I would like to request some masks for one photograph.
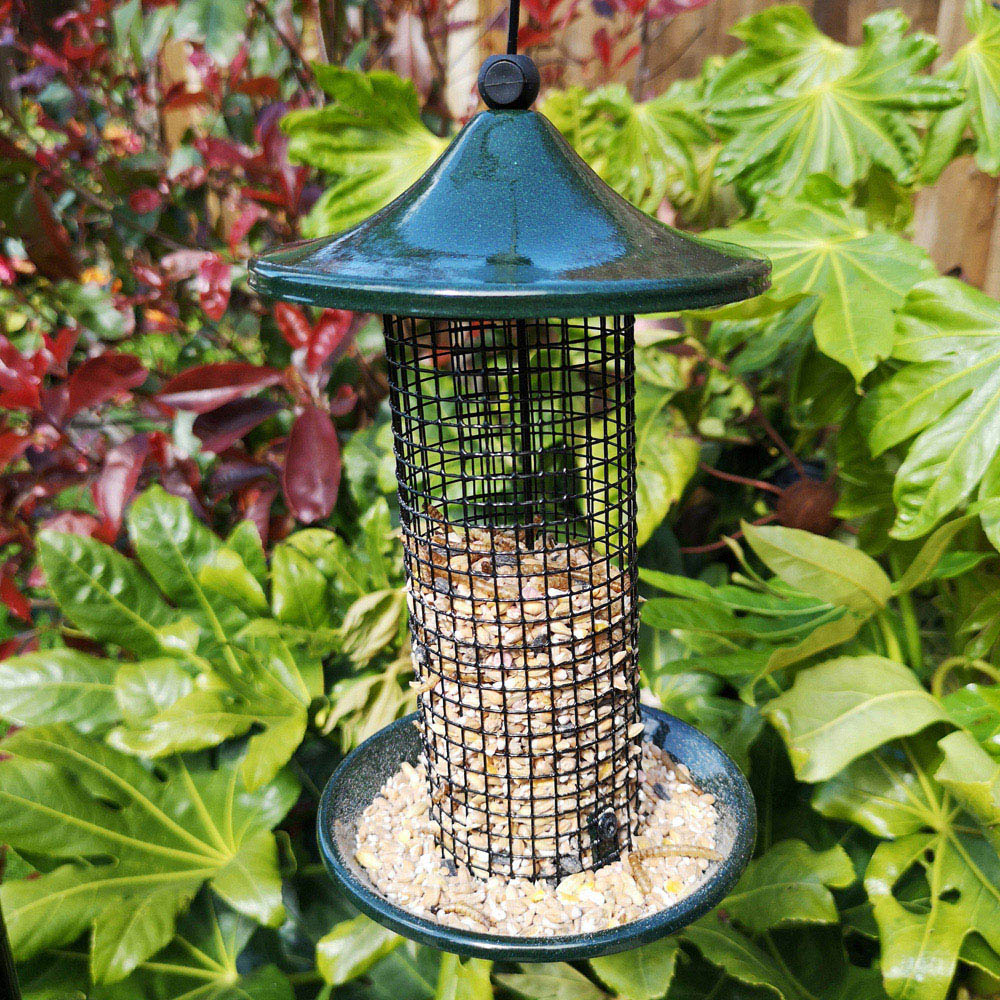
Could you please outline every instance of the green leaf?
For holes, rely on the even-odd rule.
[[[236,55],[246,30],[245,12],[239,4],[224,0],[183,0],[177,7],[173,21],[173,30],[178,38],[189,39],[202,42],[210,54],[222,64],[228,64]]]
[[[0,825],[10,846],[47,860],[48,869],[37,878],[5,883],[0,895],[14,950],[23,959],[49,948],[70,943],[87,930],[93,931],[92,974],[97,982],[120,980],[172,938],[175,918],[203,884],[209,883],[231,906],[261,922],[274,925],[283,917],[275,840],[269,829],[283,817],[298,795],[295,783],[285,775],[253,794],[239,789],[239,769],[231,764],[213,771],[204,761],[175,758],[163,762],[155,773],[132,759],[63,725],[21,731],[4,741],[3,783],[0,787]],[[144,919],[132,920],[128,915],[142,910]]]
[[[203,567],[215,562],[222,545],[221,540],[197,518],[188,502],[167,493],[160,487],[155,485],[134,500],[129,512],[128,526],[131,542],[141,563],[163,593],[173,602],[195,608],[202,604],[203,597],[196,578]]]
[[[982,171],[995,175],[1000,169],[1000,12],[987,0],[966,0],[965,19],[973,39],[960,48],[942,75],[963,87],[965,98],[961,104],[944,112],[933,120],[926,136],[923,180],[929,184],[937,180],[943,170],[960,151],[961,142],[970,126],[976,140],[976,161]]]
[[[589,960],[591,967],[605,985],[621,1000],[658,1000],[666,994],[672,981],[679,951],[678,943],[673,938],[666,938],[624,953]]]
[[[366,665],[398,636],[402,617],[405,610],[405,591],[392,589],[367,594],[354,602],[348,610],[341,628],[342,652],[360,666]]]
[[[1000,446],[1000,307],[995,300],[956,280],[942,277],[914,288],[899,315],[899,331],[893,353],[904,365],[866,399],[863,411],[873,454],[878,455],[913,438],[896,475],[893,493],[898,513],[891,534],[900,539],[918,538],[930,531],[940,520],[968,499],[988,471]]]
[[[957,534],[975,520],[978,514],[970,514],[945,524],[934,531],[922,546],[903,575],[893,586],[894,595],[906,593],[918,587],[931,578],[935,569],[943,558]]]
[[[493,1000],[493,991],[490,978],[491,961],[480,959],[469,959],[462,963],[457,955],[445,953],[442,957],[434,1000]]]
[[[525,971],[520,974],[502,974],[495,977],[499,983],[515,993],[531,1000],[608,1000],[608,995],[568,963],[538,963],[521,967]]]
[[[709,119],[730,135],[722,156],[723,177],[742,180],[756,193],[767,190],[786,195],[800,190],[811,174],[825,174],[846,187],[864,179],[876,163],[904,184],[913,179],[920,157],[920,145],[911,120],[914,111],[952,107],[962,99],[962,90],[954,81],[919,75],[936,57],[938,46],[928,35],[905,35],[910,24],[900,11],[885,11],[865,21],[863,44],[847,56],[841,48],[831,60],[823,46],[815,41],[799,47],[797,59],[780,82],[773,79],[748,79],[738,94],[711,103]],[[818,61],[818,66],[808,66],[806,59]]]
[[[762,856],[750,862],[746,871],[724,904],[727,913],[744,926],[756,932],[761,932],[790,923],[836,923],[840,919],[830,888],[845,888],[855,881],[854,869],[846,852],[838,845],[824,851],[814,851],[800,840],[785,840],[774,845]]]
[[[958,725],[966,729],[992,754],[1000,756],[1000,687],[969,684],[946,695],[942,701],[952,720]]]
[[[893,837],[876,847],[863,879],[881,941],[883,979],[890,996],[912,1000],[942,1000],[947,995],[966,937],[978,933],[995,952],[1000,946],[1000,866],[991,819],[996,816],[997,776],[995,763],[964,733],[951,733],[937,745],[925,736],[890,744],[858,760],[821,789],[814,802],[822,814],[858,823],[878,836]]]
[[[783,1000],[808,1000],[806,993],[774,957],[728,922],[717,910],[686,928],[681,936],[696,947],[709,962],[721,967],[732,977],[750,985],[766,989],[769,995],[775,994]]]
[[[744,524],[744,533],[754,552],[778,577],[801,592],[863,615],[870,615],[885,606],[892,594],[891,582],[879,565],[864,552],[827,538],[804,531],[776,526],[756,526]]]
[[[218,550],[209,562],[203,565],[197,575],[197,580],[200,587],[230,601],[248,616],[267,614],[268,604],[262,585],[247,568],[239,554],[227,547]]]
[[[71,723],[82,731],[99,730],[116,722],[120,713],[115,699],[114,678],[119,664],[114,660],[97,658],[69,648],[56,648],[26,654],[0,661],[0,719],[21,726],[30,726],[56,722]]]
[[[274,615],[278,620],[314,629],[329,622],[326,579],[321,571],[301,553],[286,543],[275,547],[272,557],[272,600]]]
[[[400,945],[403,939],[362,914],[353,919],[339,923],[317,943],[316,965],[324,981],[334,986],[339,986],[366,973],[370,968]]]
[[[695,151],[711,144],[711,135],[697,111],[674,89],[649,101],[636,103],[625,87],[619,84],[610,84],[591,91],[576,87],[550,92],[546,98],[542,110],[593,169],[622,196],[647,212],[654,213],[670,193],[673,184],[679,182],[689,189],[697,185]]]
[[[122,983],[98,988],[90,994],[92,1000],[146,1000],[150,998],[177,998],[181,1000],[293,1000],[293,990],[287,976],[273,965],[259,966],[253,959],[247,946],[256,928],[253,922],[221,905],[202,893],[189,912],[178,921],[177,934],[167,947],[143,964]]]
[[[306,235],[319,236],[342,231],[365,219],[411,186],[430,167],[448,145],[447,140],[437,137],[421,122],[418,96],[413,83],[386,72],[359,73],[331,65],[314,66],[317,82],[332,100],[321,109],[299,109],[286,115],[281,124],[289,137],[289,160],[321,169],[333,177],[333,183],[315,205],[303,228]]]
[[[818,305],[813,325],[817,345],[824,354],[846,366],[858,382],[892,351],[895,332],[894,311],[915,284],[935,274],[926,252],[892,233],[870,233],[864,215],[844,202],[845,193],[825,179],[816,179],[798,198],[775,201],[763,217],[739,223],[728,229],[709,232],[705,235],[737,243],[768,257],[773,265],[771,291],[753,302],[753,309],[778,300],[789,308],[804,296],[816,296]],[[745,313],[748,306],[735,307]]]
[[[47,582],[63,614],[94,639],[119,645],[140,657],[155,656],[161,652],[161,642],[156,629],[171,623],[176,614],[162,599],[156,589],[133,563],[115,550],[91,538],[42,530],[38,535],[37,546]]]
[[[791,689],[768,703],[763,711],[784,738],[797,777],[802,781],[817,782],[831,777],[857,758],[894,738],[915,733],[936,722],[946,721],[947,717],[939,703],[925,690],[913,672],[901,664],[875,655],[837,659],[800,671]]]
[[[260,585],[265,586],[267,575],[267,568],[265,552],[256,525],[251,521],[241,521],[232,531],[225,541],[225,548],[237,553],[241,558],[245,567],[249,570]]]
[[[641,382],[636,398],[637,502],[636,525],[637,545],[643,545],[667,515],[673,503],[679,500],[697,469],[700,447],[697,439],[690,433],[679,414],[666,405],[669,396],[660,390],[655,390]]]

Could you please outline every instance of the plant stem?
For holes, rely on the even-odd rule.
[[[886,613],[884,611],[875,616],[880,632],[885,643],[888,657],[899,662],[906,662],[894,628]]]
[[[918,620],[914,602],[910,591],[897,595],[897,601],[902,620],[904,640],[909,665],[918,675],[922,674],[924,667],[923,652]],[[893,553],[890,557],[890,564],[894,578],[898,580],[902,574],[898,553]]]

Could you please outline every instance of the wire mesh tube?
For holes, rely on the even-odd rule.
[[[442,853],[482,876],[560,877],[607,863],[631,847],[638,783],[639,750],[635,528],[635,440],[633,320],[433,321],[386,317],[386,337],[412,640],[432,807]]]

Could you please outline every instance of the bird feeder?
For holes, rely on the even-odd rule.
[[[606,954],[648,941],[687,923],[720,901],[748,859],[754,832],[753,802],[738,770],[706,736],[639,702],[634,315],[719,305],[751,297],[767,288],[769,265],[733,247],[694,238],[659,223],[622,199],[581,160],[547,119],[530,108],[538,92],[538,70],[513,48],[487,61],[478,82],[488,110],[474,117],[429,171],[387,207],[344,234],[281,248],[251,262],[251,283],[263,295],[300,303],[383,315],[418,712],[375,736],[346,758],[325,791],[319,818],[319,841],[328,866],[365,913],[412,938],[459,953],[544,961]],[[621,927],[537,938],[445,924],[387,898],[357,855],[358,823],[402,766],[421,769],[436,848],[448,870],[481,880],[512,879],[551,885],[629,858],[639,834],[639,794],[644,746],[685,767],[694,784],[714,795],[719,811],[718,855],[697,890],[679,902]]]

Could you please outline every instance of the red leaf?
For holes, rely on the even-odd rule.
[[[78,511],[63,511],[44,521],[40,524],[38,528],[87,537],[92,537],[99,532],[100,522],[91,514]]]
[[[0,335],[0,408],[13,409],[37,409],[40,404],[40,394],[42,378],[47,367],[46,360],[40,352],[35,355],[27,356],[17,349],[7,338]]]
[[[254,224],[267,214],[265,209],[254,202],[248,202],[231,226],[228,234],[227,241],[230,251],[235,254],[237,248],[252,228]]]
[[[330,412],[333,417],[340,417],[345,416],[352,411],[357,403],[358,398],[355,389],[349,385],[342,385],[338,387],[330,405]]]
[[[17,279],[17,274],[10,259],[0,255],[0,284],[9,285],[13,285]]]
[[[286,341],[293,349],[303,348],[308,345],[312,335],[312,326],[307,316],[301,308],[279,301],[274,308],[275,317],[279,330]]]
[[[649,9],[648,16],[651,20],[659,19],[670,16],[675,16],[686,11],[697,9],[705,6],[713,0],[656,0]]]
[[[212,256],[208,251],[196,250],[179,250],[163,256],[160,260],[160,265],[167,278],[172,281],[177,281],[192,277],[197,273],[202,264]]]
[[[602,27],[595,32],[592,39],[595,52],[600,61],[606,69],[611,66],[612,59],[612,42],[606,29]]]
[[[157,397],[158,401],[173,408],[192,411],[198,413],[206,413],[258,390],[278,383],[282,378],[282,373],[274,369],[243,362],[224,362],[199,366],[181,373],[168,381]]]
[[[54,366],[62,368],[69,359],[79,337],[79,327],[61,327],[54,339],[43,332],[42,336],[47,350],[51,356]]]
[[[163,202],[163,195],[154,188],[145,187],[133,191],[129,196],[128,202],[131,209],[138,214],[144,214],[152,212],[159,208]]]
[[[234,143],[220,138],[210,136],[199,139],[196,144],[210,168],[230,169],[243,167],[252,157],[251,151],[241,144]]]
[[[221,319],[227,308],[231,291],[231,267],[217,256],[213,255],[201,262],[199,266],[196,285],[201,305],[207,315],[214,321]]]
[[[107,528],[111,539],[117,536],[125,509],[133,494],[150,448],[149,437],[144,434],[139,434],[112,448],[105,457],[103,467],[92,488],[95,504],[104,519],[103,528]]]
[[[312,523],[328,516],[332,511],[337,499],[341,475],[341,463],[339,443],[336,432],[328,413],[315,406],[309,406],[297,417],[289,436],[282,479],[283,490],[290,509],[301,522]]]
[[[135,356],[110,351],[96,357],[88,359],[71,373],[67,382],[68,400],[65,416],[70,417],[82,409],[98,405],[141,385],[147,377],[147,370]]]
[[[5,572],[0,578],[0,601],[17,617],[27,622],[31,621],[30,603],[17,586],[12,576]]]
[[[346,310],[334,309],[326,309],[323,313],[312,334],[306,357],[306,367],[309,372],[315,372],[334,352],[347,347],[349,340],[354,314]]]
[[[200,439],[205,450],[217,453],[225,451],[262,422],[282,409],[281,403],[262,397],[256,397],[249,399],[238,399],[228,403],[208,413],[203,413],[194,420],[193,430],[196,436]]]
[[[20,457],[31,443],[31,437],[8,430],[0,433],[0,469]]]

